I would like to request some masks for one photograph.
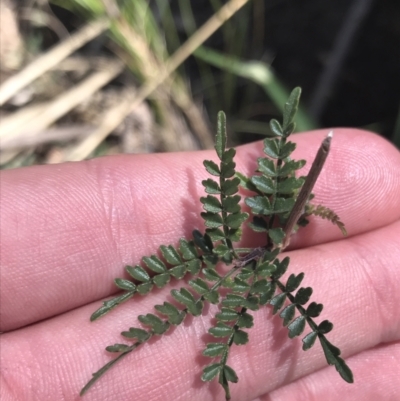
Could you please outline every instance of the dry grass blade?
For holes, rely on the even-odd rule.
[[[1,150],[13,149],[27,147],[33,147],[51,142],[65,142],[74,139],[88,136],[95,128],[94,126],[85,124],[69,124],[71,125],[56,127],[36,132],[35,136],[31,135],[31,129],[25,133],[23,131],[20,136],[15,138],[11,137],[7,142],[1,144]]]
[[[90,23],[74,34],[68,39],[64,41],[46,53],[35,60],[23,70],[10,78],[0,87],[0,106],[2,105],[20,90],[47,71],[53,67],[83,45],[97,36],[108,28],[109,22],[107,19],[100,19]]]
[[[231,0],[226,4],[217,12],[200,28],[172,55],[168,61],[166,71],[166,77],[177,68],[190,55],[230,18],[250,0]]]
[[[122,122],[129,113],[142,102],[162,84],[180,65],[184,61],[225,22],[230,18],[242,7],[250,0],[231,0],[218,11],[172,55],[167,62],[165,70],[156,77],[150,80],[139,89],[136,97],[126,99],[119,105],[109,111],[105,116],[101,124],[89,137],[84,140],[72,151],[67,156],[66,160],[73,161],[79,161],[89,156],[93,151],[109,134],[113,130]]]
[[[32,113],[25,120],[23,124],[16,126],[15,122],[21,121],[17,113],[11,116],[9,121],[6,117],[3,119],[0,130],[0,137],[2,142],[2,146],[9,146],[9,142],[17,143],[20,136],[35,136],[41,131],[45,129],[80,103],[106,84],[121,72],[123,68],[123,64],[118,62],[113,62],[108,65],[106,69],[94,73],[78,85],[59,96],[54,100],[41,107],[33,106],[36,113]],[[22,113],[27,113],[27,110],[23,110]]]

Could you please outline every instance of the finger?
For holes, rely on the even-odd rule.
[[[373,401],[377,400],[384,401],[396,400],[400,392],[400,384],[398,379],[400,376],[400,342],[387,344],[365,351],[350,358],[346,361],[359,373],[354,384],[348,384],[342,381],[334,370],[328,367],[298,380],[271,393],[260,397],[253,401],[284,401],[313,400],[336,401],[340,399],[347,401]]]
[[[320,318],[334,321],[335,329],[327,336],[330,341],[341,348],[345,358],[386,343],[400,341],[400,311],[398,307],[400,296],[396,288],[400,278],[400,250],[397,244],[400,230],[400,221],[390,226],[351,239],[291,252],[290,272],[305,271],[304,285],[314,287],[313,301],[324,303],[325,307]],[[150,313],[154,304],[161,304],[166,298],[168,288],[164,289],[122,305],[119,310],[91,324],[86,320],[94,305],[90,305],[35,325],[1,336],[2,373],[9,389],[15,392],[17,399],[57,399],[73,399],[93,373],[112,358],[102,350],[107,345],[124,340],[115,333],[137,325],[132,315]],[[210,324],[209,315],[216,311],[214,306],[211,311],[198,318],[190,318],[171,332],[135,351],[108,372],[85,396],[85,400],[108,401],[123,399],[162,401],[181,399],[209,400],[223,398],[223,394],[217,382],[207,384],[200,381],[201,369],[212,360],[201,356],[201,352],[212,338],[205,333]],[[249,332],[251,341],[243,347],[233,347],[228,362],[238,373],[239,383],[231,386],[233,400],[251,400],[319,370],[327,365],[322,352],[317,344],[307,352],[302,352],[300,339],[289,340],[278,315],[272,319],[270,308],[266,307],[255,313],[255,325]],[[353,366],[350,359],[349,364],[353,370],[356,382],[361,381],[368,369],[358,362]],[[384,378],[387,372],[382,368],[376,374]],[[34,375],[26,372],[27,366],[34,370]]]
[[[144,156],[123,156],[98,159],[83,163],[38,167],[2,172],[1,193],[2,214],[1,257],[3,269],[3,289],[1,295],[1,329],[5,331],[29,324],[104,297],[116,291],[111,279],[121,274],[123,265],[137,263],[143,255],[154,254],[160,244],[175,244],[180,237],[190,238],[193,228],[203,228],[199,215],[201,204],[198,199],[203,193],[201,180],[208,177],[202,165],[204,158],[215,158],[212,151]],[[352,235],[384,225],[398,218],[400,213],[397,203],[400,192],[399,174],[400,160],[398,153],[389,143],[372,134],[351,130],[335,132],[333,150],[315,190],[317,199],[336,210],[347,224],[348,232]],[[327,221],[314,221],[295,245],[305,246],[340,238],[340,232]],[[258,143],[241,147],[238,151],[238,170],[249,175],[256,167],[255,159],[262,154],[262,145]],[[300,145],[295,157],[313,158],[325,133],[299,134],[295,139]],[[246,231],[247,245],[255,238]]]

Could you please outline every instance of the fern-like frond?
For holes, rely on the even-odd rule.
[[[201,249],[194,241],[188,241],[181,238],[178,249],[171,245],[167,246],[162,245],[159,249],[164,260],[155,255],[148,257],[143,257],[142,261],[145,267],[138,265],[134,266],[126,266],[126,270],[129,275],[136,282],[126,279],[118,278],[114,280],[117,287],[125,292],[123,294],[103,302],[102,306],[92,314],[90,320],[93,321],[98,319],[122,303],[133,297],[134,294],[146,295],[154,287],[162,288],[170,281],[171,277],[181,279],[188,273],[195,275],[199,273],[204,258],[210,261],[209,255],[213,251],[205,246]],[[214,259],[214,266],[218,261]]]
[[[197,278],[189,281],[189,284],[194,292],[201,296],[196,298],[191,291],[186,288],[175,289],[171,290],[171,294],[175,301],[184,306],[183,310],[180,310],[169,302],[164,302],[163,305],[155,305],[155,309],[160,315],[168,317],[164,320],[154,314],[139,315],[138,319],[147,329],[132,327],[127,331],[123,331],[121,335],[130,340],[136,340],[134,344],[130,345],[119,343],[106,347],[106,351],[114,353],[119,353],[121,354],[105,365],[98,371],[94,373],[92,379],[85,385],[80,394],[82,395],[101,377],[116,363],[128,354],[146,342],[155,335],[159,336],[165,334],[172,325],[177,326],[183,322],[187,314],[197,317],[201,315],[205,301],[212,303],[218,303],[219,299],[218,289],[222,286],[231,275],[238,271],[234,268],[229,271],[224,276],[220,276],[211,266],[204,269],[206,279],[210,277],[214,284],[210,287],[204,280]],[[211,273],[211,277],[207,275]]]
[[[229,263],[237,256],[234,250],[233,243],[239,241],[242,233],[241,228],[242,223],[248,218],[248,214],[241,211],[239,203],[241,199],[240,195],[237,195],[240,179],[234,176],[236,166],[234,159],[236,152],[233,148],[226,150],[226,119],[225,115],[222,111],[218,113],[218,125],[215,148],[220,161],[219,165],[210,160],[203,161],[206,169],[210,174],[219,178],[218,182],[212,179],[207,179],[202,182],[205,189],[209,195],[200,199],[203,204],[204,211],[201,215],[205,221],[206,228],[206,232],[213,241],[221,241],[215,248],[215,252],[224,260]]]
[[[291,274],[284,285],[279,279],[286,270],[290,258],[285,258],[282,262],[276,261],[274,262],[277,267],[276,272],[272,274],[271,278],[281,292],[273,297],[269,302],[273,307],[273,313],[275,314],[281,310],[280,316],[283,320],[283,325],[288,327],[288,338],[293,338],[302,334],[305,329],[307,323],[312,331],[303,338],[303,350],[308,350],[315,344],[315,340],[318,338],[321,344],[327,363],[334,366],[344,380],[350,384],[354,381],[351,370],[340,356],[341,351],[326,339],[325,334],[329,333],[333,328],[333,324],[327,320],[322,321],[319,325],[312,319],[319,316],[324,305],[312,302],[306,308],[305,306],[309,301],[313,291],[311,287],[299,287],[304,278],[304,272],[297,275]],[[296,310],[299,312],[300,316],[295,317]],[[291,304],[284,306],[287,299]],[[297,290],[295,294],[292,293]]]
[[[256,195],[245,198],[245,203],[250,207],[253,215],[253,220],[249,225],[254,231],[267,233],[267,242],[279,247],[285,236],[280,232],[273,232],[277,217],[282,226],[294,205],[298,193],[304,182],[303,178],[296,178],[296,171],[305,165],[305,160],[294,161],[290,157],[297,145],[286,138],[295,130],[294,117],[299,104],[300,89],[296,88],[292,93],[284,109],[284,115],[282,124],[275,119],[271,121],[270,125],[275,137],[264,139],[264,152],[267,157],[259,158],[257,173],[248,179],[242,175],[238,175],[242,186],[256,193]]]
[[[216,342],[208,343],[203,355],[213,358],[219,358],[219,361],[215,361],[203,368],[202,381],[210,381],[218,376],[218,380],[224,389],[226,399],[230,400],[229,382],[237,383],[238,379],[236,373],[232,367],[227,364],[230,349],[232,345],[245,345],[249,340],[249,336],[245,329],[250,329],[253,325],[253,316],[247,310],[257,311],[261,305],[265,305],[273,296],[276,290],[276,286],[272,281],[266,280],[276,271],[276,267],[272,262],[275,254],[266,252],[257,262],[251,262],[248,267],[243,267],[234,278],[230,286],[230,292],[222,299],[220,312],[215,315],[216,320],[216,324],[207,331],[217,339],[222,339],[224,342]]]

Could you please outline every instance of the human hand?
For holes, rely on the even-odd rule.
[[[202,228],[200,196],[204,193],[200,180],[208,178],[201,161],[215,157],[211,151],[203,152],[109,157],[71,164],[33,167],[1,172],[0,192],[1,218],[1,369],[0,398],[5,401],[79,400],[79,391],[96,371],[113,357],[103,349],[107,345],[122,341],[119,332],[137,325],[136,316],[154,311],[153,306],[164,301],[175,282],[144,297],[137,296],[98,321],[90,323],[89,316],[101,305],[100,300],[114,293],[113,278],[122,276],[124,265],[137,263],[143,255],[154,254],[160,244],[176,244],[180,237],[190,237],[194,228]],[[314,287],[313,300],[325,304],[321,317],[332,321],[336,328],[326,337],[340,348],[355,377],[355,384],[346,384],[326,361],[318,344],[307,352],[302,352],[300,339],[290,341],[279,317],[272,318],[268,307],[254,313],[255,325],[249,332],[250,340],[247,345],[231,349],[230,364],[239,375],[239,383],[231,386],[232,400],[288,401],[293,400],[393,400],[400,392],[400,290],[400,154],[393,146],[377,136],[362,131],[337,129],[335,133],[330,154],[315,189],[316,201],[332,208],[346,225],[349,236],[343,239],[339,230],[329,222],[314,218],[309,226],[294,236],[287,254],[291,257],[290,272],[306,272],[303,284]],[[143,400],[220,400],[225,397],[217,382],[203,383],[200,379],[202,368],[211,361],[201,355],[209,336],[207,332],[212,314],[206,310],[200,318],[188,318],[183,324],[135,351],[108,372],[84,396],[84,401]],[[308,159],[308,169],[325,132],[298,134],[292,138],[299,144],[294,157]],[[237,170],[249,174],[254,171],[257,157],[263,155],[261,142],[240,147],[237,154]],[[256,237],[245,229],[245,246],[258,245]]]

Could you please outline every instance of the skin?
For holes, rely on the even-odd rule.
[[[115,293],[114,277],[124,277],[123,265],[139,263],[141,256],[154,254],[160,244],[176,244],[180,237],[189,237],[193,228],[202,229],[200,196],[204,195],[201,180],[209,178],[202,165],[204,158],[217,160],[213,151],[187,153],[106,157],[84,162],[24,168],[1,172],[1,337],[1,370],[0,397],[2,401],[21,400],[80,400],[79,391],[95,372],[113,356],[104,350],[105,346],[124,341],[119,332],[138,325],[136,315],[154,312],[153,306],[169,298],[171,286],[180,287],[177,281],[160,290],[154,290],[145,297],[137,296],[98,321],[90,324],[88,316],[101,305],[101,300]],[[290,272],[305,272],[304,286],[314,287],[312,300],[325,304],[320,320],[330,319],[336,326],[327,338],[340,348],[355,377],[355,384],[345,384],[332,366],[327,366],[319,343],[306,353],[301,350],[301,339],[289,340],[278,316],[272,317],[270,308],[266,307],[255,313],[255,326],[249,330],[250,341],[247,345],[233,348],[228,362],[237,372],[240,383],[231,385],[232,400],[290,401],[295,400],[395,400],[400,392],[400,287],[400,154],[391,144],[371,133],[348,129],[336,129],[331,152],[314,190],[316,204],[321,203],[333,209],[345,224],[349,235],[343,239],[339,229],[325,220],[313,218],[309,226],[295,235],[285,253],[291,257]],[[132,353],[107,373],[84,397],[84,401],[143,400],[224,400],[222,388],[216,382],[204,383],[200,381],[201,369],[212,361],[200,354],[212,337],[206,333],[216,306],[209,306],[199,318],[188,317],[183,324]],[[307,159],[306,173],[327,130],[296,135],[291,139],[299,144],[293,157]],[[237,169],[246,174],[254,172],[257,157],[262,156],[262,144],[258,142],[238,148]],[[260,238],[246,229],[242,246],[256,246],[262,243]]]

